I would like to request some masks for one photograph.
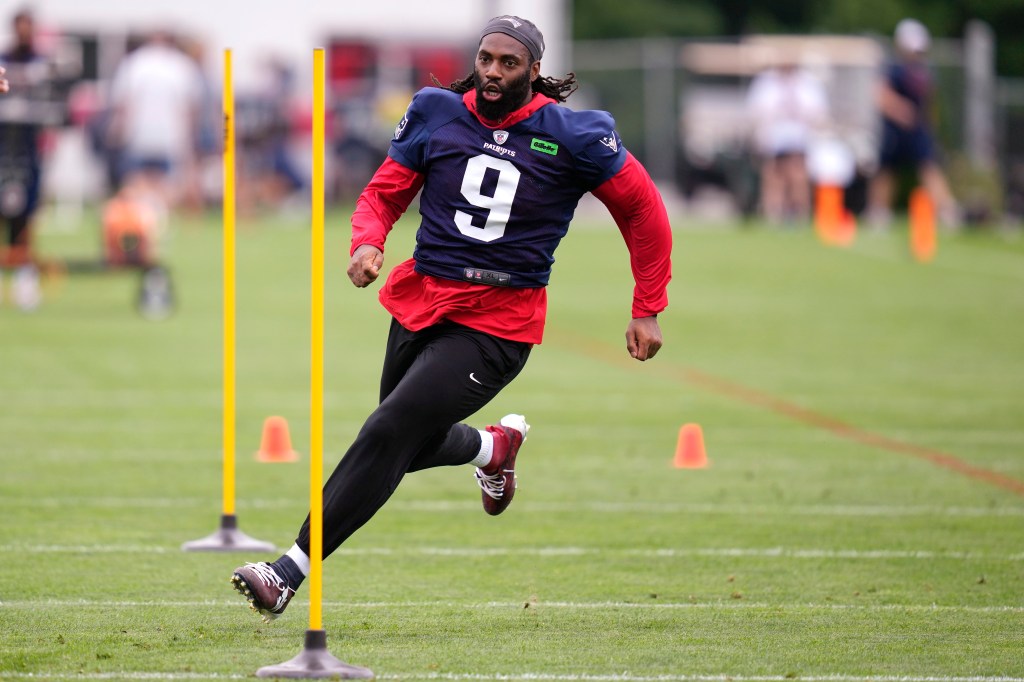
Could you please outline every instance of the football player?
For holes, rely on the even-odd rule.
[[[380,386],[380,402],[324,486],[323,555],[328,556],[382,507],[407,473],[440,466],[472,465],[486,513],[502,514],[514,497],[516,457],[530,429],[522,415],[511,414],[481,431],[460,422],[481,409],[521,372],[534,345],[541,343],[546,314],[546,289],[557,246],[569,228],[578,200],[589,191],[606,204],[625,240],[635,281],[631,314],[626,333],[626,352],[641,362],[655,357],[663,342],[657,316],[667,305],[672,235],[664,203],[646,170],[624,147],[608,112],[574,111],[560,105],[577,88],[573,74],[562,80],[541,76],[544,37],[533,23],[513,15],[493,18],[482,30],[472,74],[448,87],[429,87],[417,92],[395,131],[388,155],[359,198],[354,212],[348,277],[356,287],[367,287],[380,276],[387,234],[418,193],[421,218],[413,257],[392,269],[378,297],[392,318]],[[291,548],[274,563],[249,563],[235,570],[231,582],[268,621],[281,613],[309,571],[309,517]]]

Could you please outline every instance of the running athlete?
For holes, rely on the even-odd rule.
[[[515,461],[529,428],[523,415],[508,415],[481,431],[459,422],[481,409],[520,373],[533,346],[541,342],[546,312],[546,289],[556,247],[567,231],[579,198],[589,191],[606,204],[626,241],[636,285],[626,337],[627,352],[640,362],[654,357],[663,344],[657,314],[666,308],[672,236],[664,203],[645,169],[622,145],[609,113],[573,110],[559,106],[576,88],[572,73],[564,81],[539,76],[544,37],[533,23],[512,15],[493,18],[483,29],[472,75],[448,88],[425,88],[416,94],[395,132],[387,158],[359,197],[354,214],[348,277],[356,287],[367,287],[380,275],[386,236],[420,190],[421,218],[413,257],[393,268],[378,298],[392,316],[380,388],[380,403],[324,486],[323,557],[327,557],[384,504],[407,473],[440,466],[473,465],[485,512],[494,516],[506,510],[516,490]],[[268,622],[282,613],[309,570],[309,517],[291,548],[274,563],[250,563],[234,570],[232,584]]]

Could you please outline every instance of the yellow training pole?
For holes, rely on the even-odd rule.
[[[236,373],[235,352],[236,340],[235,325],[236,321],[235,204],[235,137],[231,50],[224,49],[223,109],[224,127],[222,219],[223,237],[223,378],[222,401],[222,511],[220,529],[210,536],[183,544],[182,549],[186,551],[253,551],[272,552],[275,548],[273,544],[253,539],[238,529],[235,511],[235,471]]]
[[[324,199],[325,83],[324,49],[314,49],[314,66],[312,120],[312,158],[311,191],[312,212],[311,239],[311,366],[310,467],[310,630],[322,630],[322,516],[323,455],[324,309]]]
[[[224,515],[233,515],[235,511],[235,462],[236,378],[235,347],[236,299],[235,225],[235,131],[231,49],[224,50],[223,112],[224,120],[223,187],[222,215],[223,225],[223,367],[222,428],[223,474],[222,511]]]
[[[310,601],[309,628],[306,632],[303,650],[295,657],[283,663],[258,669],[256,675],[261,678],[312,678],[371,679],[375,676],[371,670],[343,662],[332,655],[327,649],[326,634],[322,626],[322,583],[323,525],[322,492],[323,468],[323,395],[324,373],[323,368],[324,328],[324,159],[325,137],[325,85],[324,50],[318,47],[314,52],[311,197],[312,209],[311,236],[311,399],[310,430],[310,568],[309,577]]]

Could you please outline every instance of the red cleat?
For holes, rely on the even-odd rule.
[[[258,612],[267,623],[281,615],[295,592],[275,571],[271,565],[265,562],[248,563],[234,571],[230,581],[236,590],[246,598],[252,610]]]
[[[500,514],[511,504],[516,488],[515,463],[519,449],[525,441],[529,426],[522,415],[510,414],[502,418],[498,426],[487,426],[486,430],[493,435],[494,447],[491,464],[483,469],[477,468],[474,475],[482,492],[481,497],[484,510],[490,515],[495,516]]]

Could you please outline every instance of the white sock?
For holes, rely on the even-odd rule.
[[[468,463],[479,468],[484,468],[489,464],[492,458],[493,446],[493,435],[489,432],[483,430],[479,431],[481,437],[481,446],[480,451],[473,460]]]
[[[310,560],[306,553],[301,550],[296,543],[285,554],[292,559],[303,575],[308,577],[310,570]]]

